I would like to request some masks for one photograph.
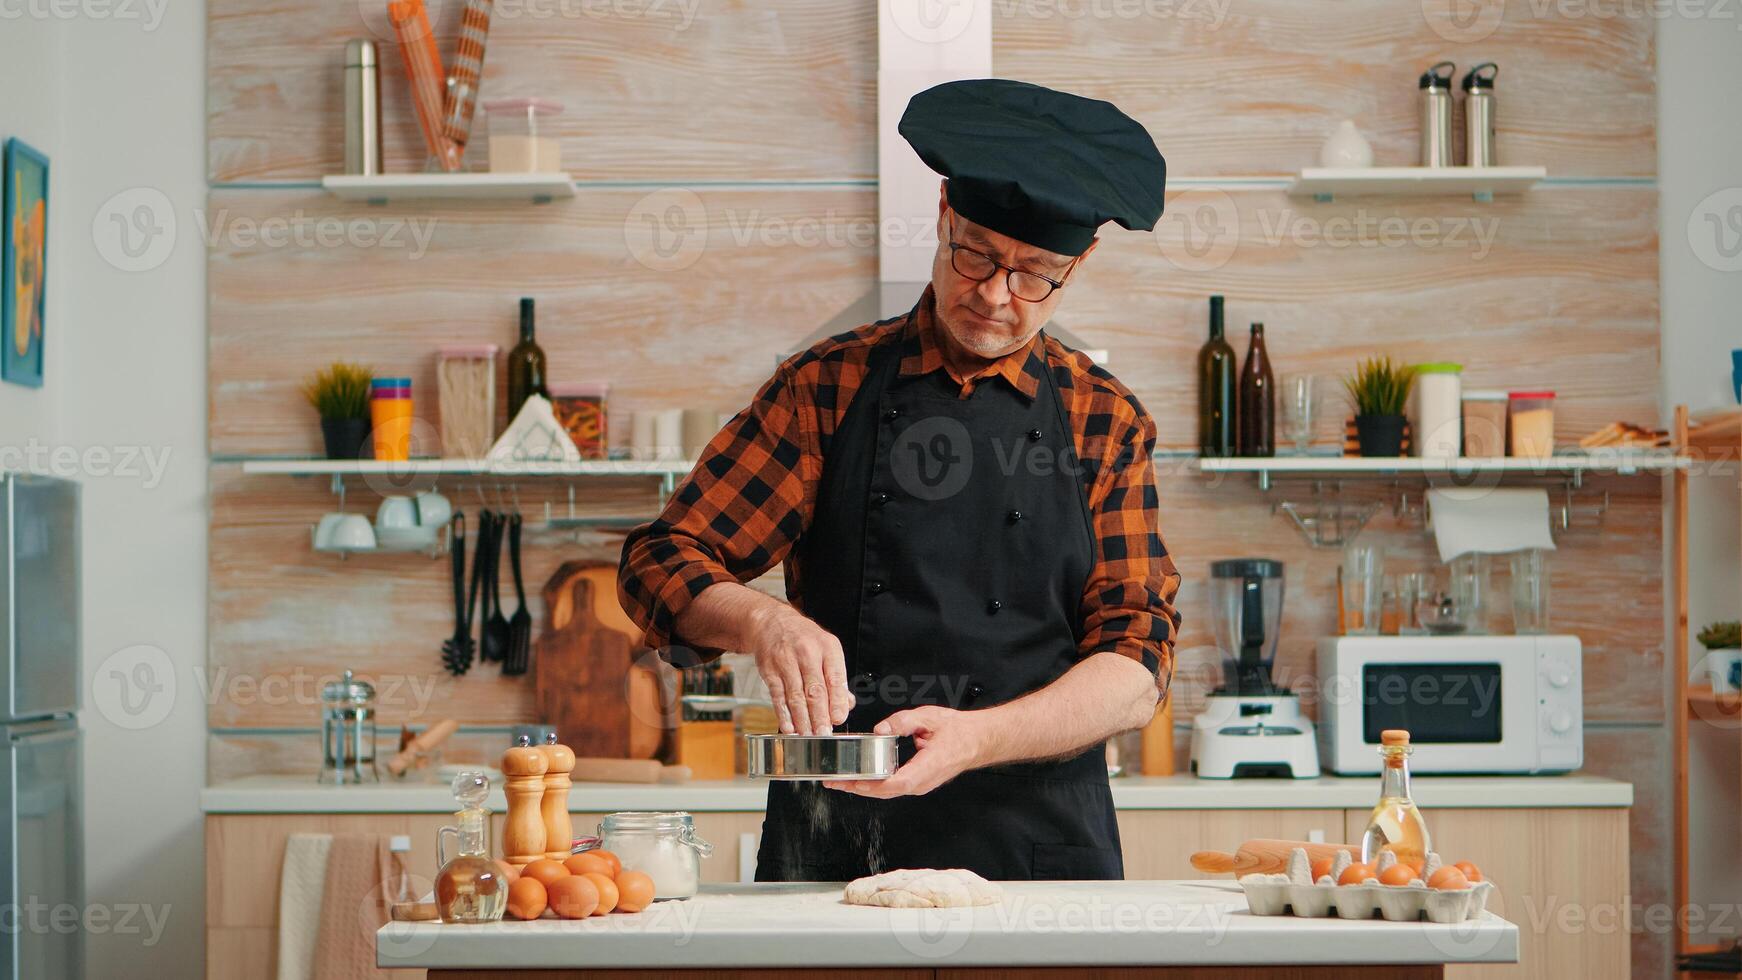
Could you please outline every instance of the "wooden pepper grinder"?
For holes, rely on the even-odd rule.
[[[545,857],[560,861],[566,860],[571,854],[573,831],[568,801],[572,782],[570,774],[576,765],[575,755],[569,747],[558,743],[556,734],[553,729],[547,733],[545,744],[540,747],[546,758],[548,766],[543,781],[542,813],[545,830]]]
[[[541,747],[533,746],[530,736],[522,735],[517,740],[517,744],[504,753],[501,765],[504,774],[507,808],[502,837],[502,852],[505,860],[518,871],[532,861],[544,857],[546,833],[541,807],[544,790],[544,777],[548,768],[547,756]]]

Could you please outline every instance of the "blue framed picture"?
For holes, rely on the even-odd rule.
[[[5,276],[0,286],[0,378],[13,383],[40,388],[43,377],[43,343],[45,324],[46,243],[48,215],[49,163],[47,157],[18,139],[10,138],[5,144],[3,161],[4,237],[0,244],[0,271]]]

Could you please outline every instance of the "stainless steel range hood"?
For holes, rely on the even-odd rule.
[[[883,231],[892,228],[915,230],[935,222],[939,177],[922,162],[896,130],[901,115],[912,95],[946,81],[991,76],[991,0],[963,0],[945,5],[879,0],[878,144],[879,280],[869,291],[826,321],[787,353],[800,351],[827,337],[909,311],[927,284],[936,243],[931,233],[894,236]],[[1044,329],[1065,344],[1088,354],[1097,363],[1106,363],[1107,352],[1084,344],[1056,321],[1049,321]]]

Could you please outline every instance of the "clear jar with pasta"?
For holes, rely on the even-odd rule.
[[[478,459],[484,457],[494,442],[497,344],[444,346],[440,348],[437,373],[442,449],[444,457],[458,459]]]

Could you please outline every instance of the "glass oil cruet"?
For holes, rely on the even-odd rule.
[[[1361,839],[1361,861],[1374,863],[1383,851],[1393,851],[1399,862],[1413,867],[1419,876],[1424,868],[1431,843],[1425,822],[1410,793],[1410,778],[1407,760],[1412,751],[1407,730],[1390,729],[1382,732],[1379,752],[1383,762],[1380,799],[1372,811]]]
[[[444,826],[438,830],[437,853],[441,867],[434,884],[439,915],[443,923],[483,923],[501,920],[506,909],[508,888],[500,868],[490,858],[489,820],[491,811],[484,805],[489,792],[488,778],[482,771],[467,770],[459,774],[453,782],[453,794],[461,807],[456,813],[457,826]],[[455,838],[451,859],[446,846],[449,833]]]

